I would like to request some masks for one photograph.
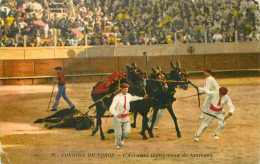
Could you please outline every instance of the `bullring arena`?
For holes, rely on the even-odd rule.
[[[259,96],[260,92],[259,85],[259,52],[226,54],[219,54],[215,53],[187,55],[157,55],[146,47],[148,57],[142,56],[143,47],[135,47],[135,52],[138,56],[116,56],[106,53],[107,57],[82,57],[82,53],[76,52],[80,57],[69,58],[12,60],[8,59],[1,60],[2,75],[1,82],[1,138],[2,147],[5,153],[1,155],[3,163],[23,163],[133,163],[139,162],[148,163],[211,163],[215,162],[222,163],[259,163]],[[106,140],[100,141],[99,131],[95,136],[91,136],[92,129],[78,131],[72,128],[58,129],[46,129],[43,124],[33,124],[34,120],[51,115],[53,112],[47,110],[53,85],[53,78],[55,74],[53,68],[58,65],[63,67],[67,78],[67,95],[81,112],[86,112],[88,106],[93,103],[90,96],[91,91],[96,82],[102,80],[106,81],[110,72],[125,71],[125,65],[134,62],[142,69],[151,72],[151,68],[159,64],[166,73],[170,71],[169,61],[177,61],[181,62],[181,67],[190,72],[190,79],[196,86],[203,86],[203,75],[201,70],[210,67],[214,70],[213,74],[221,86],[226,86],[229,90],[229,94],[236,109],[234,115],[227,119],[227,124],[218,141],[214,140],[211,135],[217,125],[216,119],[202,135],[199,143],[194,141],[194,135],[202,122],[199,118],[200,113],[197,96],[183,98],[197,93],[193,87],[189,86],[188,90],[176,89],[176,100],[173,104],[173,108],[178,121],[182,137],[178,139],[173,121],[167,111],[159,125],[159,129],[154,129],[155,138],[143,140],[140,134],[141,126],[141,115],[137,119],[137,128],[132,128],[125,147],[119,150],[114,148],[114,134],[109,134],[105,132],[113,127],[112,118],[101,118]],[[58,110],[64,109],[69,107],[62,98]],[[23,52],[36,51],[45,54],[44,49],[27,49]],[[57,86],[55,88],[51,103],[52,107],[57,91]],[[206,95],[201,95],[201,105]],[[14,51],[4,48],[0,51]],[[66,52],[72,48],[62,48]],[[158,47],[166,50],[167,47]],[[17,48],[16,53],[22,50]],[[98,52],[102,51],[101,46]],[[131,122],[134,120],[131,115]],[[214,64],[217,60],[219,64]],[[53,50],[49,47],[48,51]],[[57,49],[52,52],[60,51]]]
[[[217,163],[222,164],[253,164],[260,163],[260,100],[260,47],[259,0],[181,0],[128,0],[124,1],[116,0],[99,0],[95,1],[87,0],[0,0],[0,142],[0,163],[9,164],[83,164],[118,163],[131,164],[135,163],[154,164],[190,163],[201,164]],[[181,137],[177,137],[175,126],[170,114],[166,111],[157,129],[153,129],[154,138],[145,139],[140,135],[142,120],[140,113],[137,118],[137,128],[132,128],[123,148],[115,150],[115,135],[106,131],[113,129],[113,117],[102,117],[102,124],[105,140],[101,140],[99,131],[92,137],[93,128],[78,131],[74,128],[59,128],[47,129],[44,123],[34,123],[35,120],[49,116],[55,113],[51,110],[58,92],[58,86],[53,84],[57,74],[53,68],[62,67],[66,78],[67,95],[74,104],[76,109],[84,113],[88,111],[88,107],[94,103],[91,97],[92,88],[100,81],[108,81],[108,76],[116,72],[126,72],[126,64],[130,65],[134,62],[148,75],[152,73],[152,67],[160,66],[163,72],[168,73],[172,70],[170,62],[176,63],[178,61],[182,64],[178,67],[186,70],[189,74],[188,80],[199,87],[203,87],[204,83],[203,69],[211,69],[213,75],[220,86],[228,87],[228,93],[235,107],[233,116],[226,119],[226,125],[218,141],[211,136],[218,124],[216,118],[200,137],[200,142],[194,142],[194,136],[203,120],[199,119],[201,113],[200,109],[206,97],[205,93],[200,96],[200,102],[197,96],[197,90],[190,85],[186,91],[176,87],[175,99],[172,107],[177,118]],[[67,103],[61,98],[57,111],[69,108]],[[92,107],[89,113],[96,125],[96,107]],[[130,112],[130,123],[134,122],[133,116]],[[109,116],[108,110],[104,115]]]

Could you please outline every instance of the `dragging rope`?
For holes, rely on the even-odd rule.
[[[48,112],[49,108],[52,98],[55,85],[55,83],[54,81],[52,91],[49,102],[47,110]]]
[[[190,82],[188,81],[180,81],[170,80],[166,80],[152,79],[146,79],[146,81],[152,81],[163,82],[176,83],[182,83],[187,84]]]
[[[86,117],[90,119],[94,119],[97,117],[95,116],[90,116],[82,113],[80,114],[72,116],[75,118],[86,118]],[[115,117],[113,115],[109,114],[108,115],[104,115],[100,118],[106,118]],[[135,113],[129,112],[128,114],[129,116],[134,114]]]
[[[199,94],[197,94],[192,95],[178,98],[175,99],[180,99],[178,100],[183,99],[196,96]],[[204,93],[199,93],[200,96],[201,95],[206,94]]]

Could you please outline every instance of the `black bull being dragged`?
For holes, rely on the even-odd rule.
[[[49,129],[56,128],[76,128],[76,130],[80,130],[89,129],[94,125],[93,120],[87,117],[77,118],[73,117],[74,115],[82,113],[79,110],[75,109],[63,109],[45,118],[39,119],[33,122],[36,123],[40,123],[44,122],[55,123],[53,124],[45,124],[45,127]]]

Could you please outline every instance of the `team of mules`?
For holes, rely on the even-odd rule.
[[[175,88],[179,87],[185,90],[188,88],[189,81],[187,79],[187,74],[184,69],[182,69],[179,62],[174,63],[170,62],[172,69],[169,74],[164,73],[159,66],[152,68],[152,73],[147,77],[146,73],[139,69],[135,63],[126,66],[127,70],[127,74],[121,72],[112,74],[106,82],[99,82],[92,88],[91,96],[94,102],[93,104],[89,106],[89,110],[93,110],[92,107],[96,106],[96,124],[94,129],[92,132],[92,136],[96,134],[99,129],[100,131],[101,140],[104,140],[105,138],[102,128],[102,118],[110,106],[115,95],[120,92],[120,83],[126,83],[130,84],[129,92],[130,94],[142,97],[147,94],[149,98],[144,100],[135,101],[130,103],[130,112],[134,113],[134,121],[131,125],[134,129],[136,126],[136,117],[138,112],[142,117],[142,129],[140,134],[142,135],[143,139],[148,139],[145,132],[147,131],[150,137],[154,137],[152,130],[158,110],[161,109],[167,108],[174,122],[176,128],[177,136],[182,137],[178,126],[177,119],[173,111],[172,104],[175,100],[174,95],[176,91]],[[57,112],[51,116],[41,119],[36,120],[35,123],[46,122],[56,122],[56,125],[48,124],[46,126],[47,128],[62,127],[74,127],[78,130],[85,129],[89,129],[93,124],[93,120],[88,118],[88,111],[84,114],[77,110],[69,111],[69,109],[65,109]],[[153,109],[154,110],[153,115],[151,127],[148,127],[148,112]]]

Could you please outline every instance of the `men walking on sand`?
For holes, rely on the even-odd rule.
[[[69,105],[72,110],[73,108],[74,110],[75,106],[70,100],[67,96],[66,93],[66,85],[65,87],[66,80],[63,72],[62,71],[62,67],[56,67],[55,69],[57,73],[57,79],[53,81],[56,83],[58,83],[58,91],[57,95],[55,99],[55,102],[51,110],[52,111],[57,111],[57,106],[58,108],[59,101],[61,97],[61,95],[64,99]]]

